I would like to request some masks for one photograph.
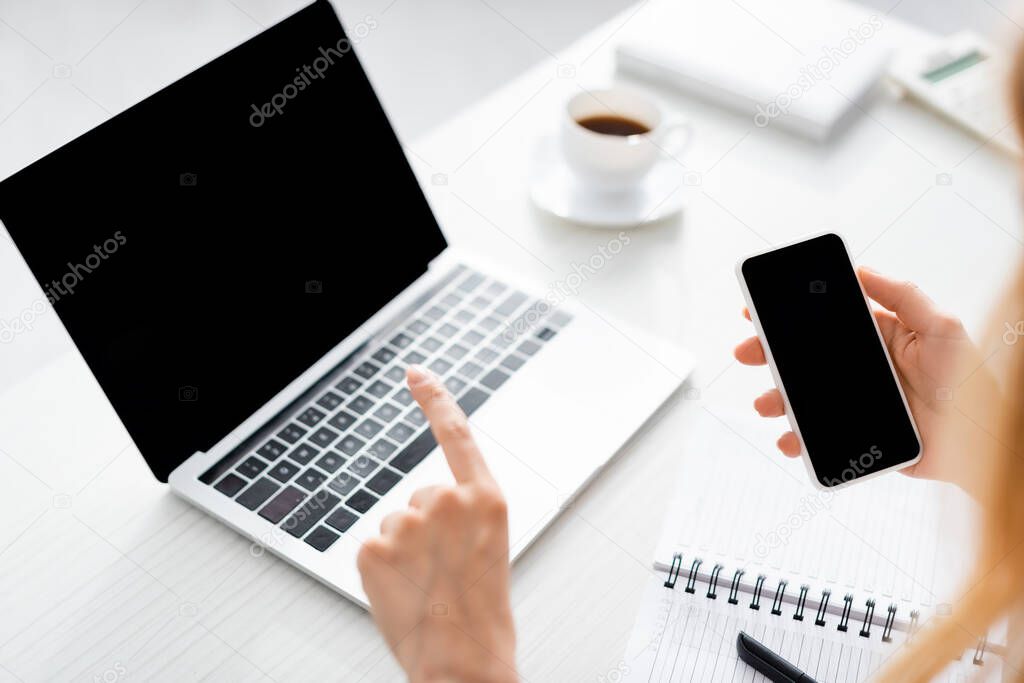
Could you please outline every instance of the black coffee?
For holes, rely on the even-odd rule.
[[[628,136],[648,133],[650,129],[647,125],[632,119],[615,115],[596,115],[577,120],[578,124],[587,129],[600,134],[619,136]]]

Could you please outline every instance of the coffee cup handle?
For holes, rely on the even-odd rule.
[[[682,156],[693,140],[693,129],[689,122],[667,123],[657,137],[658,147],[665,156],[679,160],[677,157]]]

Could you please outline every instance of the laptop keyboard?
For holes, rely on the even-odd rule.
[[[440,376],[467,415],[472,414],[571,320],[571,316],[477,272],[465,270],[417,310],[387,342],[367,350],[331,382],[332,386],[298,409],[275,430],[275,435],[244,456],[234,469],[211,484],[218,491],[321,552],[325,551],[435,448],[436,443],[424,417],[405,385],[405,369],[414,362],[424,365]]]

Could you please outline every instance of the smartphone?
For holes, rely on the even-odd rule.
[[[735,269],[769,366],[783,398],[790,426],[800,440],[803,458],[816,485],[832,489],[917,463],[921,454],[920,436],[871,308],[858,279],[845,242],[838,234],[824,233],[742,258]]]

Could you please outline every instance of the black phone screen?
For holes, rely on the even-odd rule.
[[[822,485],[830,487],[915,459],[921,447],[842,239],[837,235],[827,234],[746,259],[740,267],[752,302],[816,476]]]

